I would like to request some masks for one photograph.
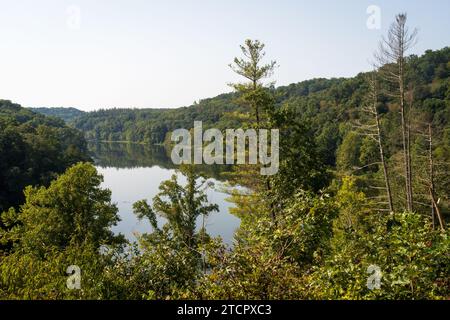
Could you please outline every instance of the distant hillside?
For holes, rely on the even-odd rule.
[[[84,114],[85,112],[77,109],[75,108],[61,108],[63,107],[55,108],[48,108],[45,107],[41,108],[29,108],[33,111],[47,116],[52,116],[57,117],[63,119],[66,123],[70,122],[74,119]]]
[[[202,121],[204,127],[214,127],[220,129],[240,127],[238,120],[229,114],[236,112],[247,112],[248,110],[235,104],[235,100],[237,97],[235,93],[225,93],[214,97],[201,100],[191,106],[171,109],[137,109],[123,108],[103,109],[91,112],[87,112],[72,121],[72,125],[86,133],[86,138],[90,140],[119,141],[129,141],[156,144],[162,143],[168,133],[177,128],[192,128],[194,120]],[[327,79],[320,78],[286,86],[282,86],[274,89],[278,104],[282,104],[290,99],[309,96],[326,90],[335,88],[347,80],[343,78]]]
[[[177,128],[192,128],[194,120],[203,120],[204,127],[213,126],[221,129],[239,127],[236,118],[229,115],[233,111],[248,111],[234,104],[235,93],[227,93],[216,97],[202,100],[192,106],[174,109],[111,109],[85,113],[72,121],[72,125],[84,132],[87,139],[94,140],[125,141],[143,142],[155,144],[163,142],[169,132]],[[288,106],[296,111],[297,117],[302,121],[310,123],[319,146],[328,164],[335,165],[337,149],[350,128],[350,122],[359,117],[360,109],[367,92],[366,74],[362,73],[352,78],[314,79],[273,89],[279,106]],[[447,137],[450,117],[450,47],[435,51],[429,50],[419,57],[414,55],[407,58],[408,75],[415,87],[415,93],[414,111],[432,119],[440,136]],[[398,114],[397,103],[390,95],[379,93],[379,111],[384,114],[383,126],[389,142],[398,141]]]
[[[16,207],[24,201],[24,188],[29,185],[49,185],[50,181],[63,172],[70,166],[80,161],[89,161],[87,145],[82,133],[75,129],[69,127],[60,119],[39,114],[12,102],[7,100],[0,100],[0,213],[12,206]]]

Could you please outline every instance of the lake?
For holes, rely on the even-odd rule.
[[[121,220],[113,229],[114,232],[124,234],[127,239],[134,241],[139,234],[151,232],[152,228],[147,220],[139,221],[133,213],[132,205],[135,201],[146,199],[150,204],[152,199],[158,192],[158,188],[161,182],[170,178],[177,171],[164,147],[127,143],[90,142],[88,146],[98,171],[105,178],[102,187],[112,190],[112,200],[118,207]],[[227,170],[227,166],[210,166],[202,165],[199,170],[214,183],[214,188],[208,189],[207,194],[209,202],[219,205],[219,212],[211,213],[205,220],[206,229],[211,236],[221,236],[226,244],[231,245],[235,231],[239,226],[240,220],[229,212],[229,208],[233,205],[225,200],[229,195],[223,192],[225,182],[220,174]],[[179,182],[186,183],[184,177],[178,174]],[[197,225],[201,227],[203,217],[199,217]],[[165,223],[164,218],[158,218],[159,225]]]

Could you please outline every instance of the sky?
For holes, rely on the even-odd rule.
[[[370,70],[370,60],[381,36],[385,33],[396,13],[408,12],[408,25],[419,28],[419,42],[409,53],[421,54],[427,49],[439,49],[450,45],[450,0],[421,1],[393,0],[298,1],[279,0],[275,1],[253,0],[160,0],[38,0],[0,0],[0,99],[8,99],[27,107],[75,107],[85,111],[112,107],[135,108],[172,108],[190,105],[195,101],[231,91],[229,83],[242,80],[227,66],[240,52],[239,46],[247,38],[258,39],[266,44],[266,56],[268,60],[276,60],[279,65],[272,79],[278,86],[318,77],[351,77],[362,71]]]

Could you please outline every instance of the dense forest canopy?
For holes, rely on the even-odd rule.
[[[63,172],[70,166],[80,161],[89,161],[86,142],[81,132],[73,128],[69,128],[62,120],[54,117],[47,117],[33,112],[7,100],[0,100],[0,211],[6,210],[11,206],[16,207],[24,201],[23,189],[29,185],[47,185],[59,174]]]
[[[33,111],[37,113],[40,113],[44,115],[57,117],[62,119],[67,122],[69,122],[75,118],[81,116],[84,112],[75,108],[65,108],[61,107],[57,108],[52,108],[43,107],[39,108],[29,108]]]

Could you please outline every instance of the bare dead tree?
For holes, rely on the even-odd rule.
[[[409,170],[408,183],[407,182],[408,191],[409,199],[410,197],[411,207],[409,210],[413,211],[412,210],[412,206],[414,202],[413,200],[414,194],[413,195],[412,168],[411,145],[411,120],[413,112],[414,98],[414,89],[412,88],[411,87],[407,95],[408,107],[408,114],[406,126],[407,134],[406,140],[407,144],[407,161]]]
[[[410,32],[406,25],[407,17],[406,13],[401,13],[396,16],[388,31],[387,38],[383,37],[380,43],[378,52],[375,55],[379,71],[384,80],[396,87],[394,91],[387,93],[397,98],[400,105],[403,157],[405,177],[406,201],[406,206],[407,210],[412,211],[413,207],[412,178],[410,150],[407,115],[408,111],[405,104],[405,56],[407,51],[416,43],[417,35],[417,28]]]
[[[379,151],[380,160],[379,164],[382,166],[385,185],[384,189],[386,192],[387,202],[390,212],[394,212],[394,208],[393,204],[392,195],[389,177],[384,148],[382,140],[382,135],[380,121],[380,116],[377,109],[378,99],[378,85],[376,77],[376,72],[374,71],[366,78],[369,88],[366,104],[361,107],[362,111],[367,115],[369,115],[369,120],[364,123],[358,125],[358,129],[365,135],[375,141],[378,147]]]
[[[377,108],[378,98],[377,81],[376,83],[375,74],[373,79],[369,82],[371,90],[369,94],[370,94],[372,102],[371,109],[373,114],[375,118],[377,134],[377,140],[380,154],[380,158],[382,165],[385,182],[386,187],[386,191],[389,205],[389,210],[394,213],[394,208],[392,198],[391,188],[389,179],[388,170],[386,162],[384,149],[382,141],[382,137],[380,124],[380,120]]]
[[[435,228],[435,208],[433,199],[434,197],[434,169],[433,165],[432,148],[432,132],[431,123],[429,123],[428,127],[428,131],[429,151],[428,149],[429,157],[429,175],[430,181],[429,186],[431,202],[430,206],[431,208],[431,213],[433,229]]]
[[[435,216],[437,216],[440,226],[441,230],[445,229],[443,217],[442,216],[437,203],[435,194],[434,173],[433,149],[433,137],[432,126],[430,122],[428,125],[428,137],[429,147],[428,151],[429,159],[429,189],[431,204],[430,204],[432,220],[434,229],[435,225]]]

